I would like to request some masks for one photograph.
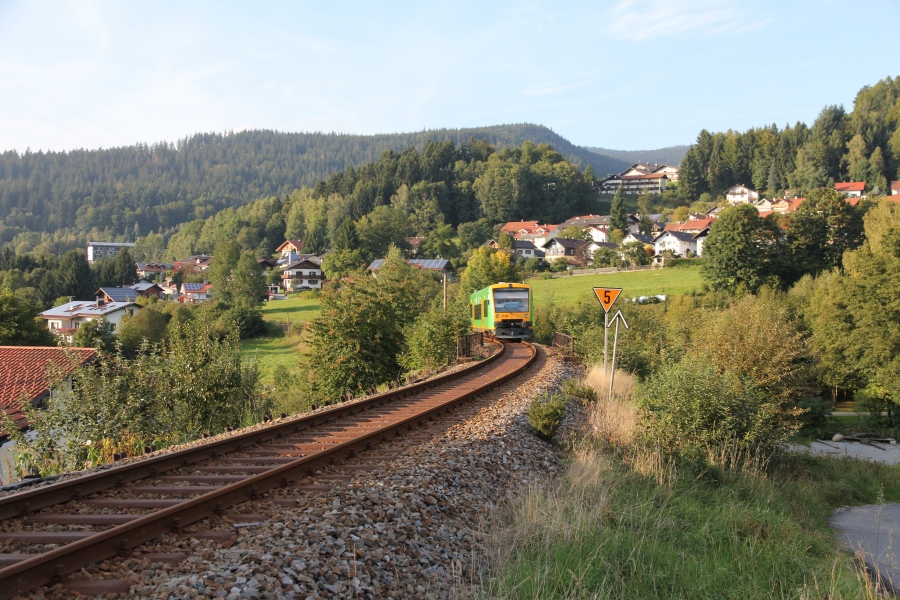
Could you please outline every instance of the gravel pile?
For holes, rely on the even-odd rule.
[[[270,520],[248,523],[230,522],[226,517],[197,524],[198,531],[223,530],[235,532],[233,544],[220,545],[183,536],[168,536],[141,547],[140,552],[183,552],[190,556],[179,565],[154,564],[136,557],[114,559],[83,571],[75,577],[94,579],[126,579],[134,584],[122,598],[444,598],[456,596],[473,580],[472,566],[475,535],[482,517],[520,488],[542,484],[561,467],[551,447],[530,433],[524,411],[537,394],[560,385],[563,379],[577,375],[577,366],[549,356],[539,347],[539,358],[528,372],[434,425],[435,438],[423,443],[403,439],[373,448],[371,461],[361,454],[358,465],[378,465],[373,471],[333,468],[333,474],[352,472],[354,477],[304,480],[301,484],[328,483],[330,490],[306,493],[288,488],[229,511],[270,516]],[[32,597],[65,598],[70,592],[58,586],[33,593]],[[271,498],[295,498],[298,506],[288,507],[270,502]]]

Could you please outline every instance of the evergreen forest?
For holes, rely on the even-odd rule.
[[[401,155],[413,148],[422,151],[428,142],[452,141],[457,146],[473,137],[500,148],[521,146],[524,141],[550,144],[581,169],[589,165],[598,173],[616,172],[626,166],[623,161],[600,155],[574,145],[544,126],[521,124],[465,129],[445,129],[404,134],[362,135],[327,133],[285,133],[273,131],[248,131],[237,133],[200,133],[172,143],[143,144],[110,149],[63,152],[0,152],[0,243],[28,241],[32,246],[49,241],[64,243],[62,250],[81,245],[87,240],[132,241],[151,232],[164,233],[194,219],[207,218],[226,208],[236,208],[258,198],[288,194],[303,187],[312,187],[337,172],[364,167],[378,160],[386,151]]]

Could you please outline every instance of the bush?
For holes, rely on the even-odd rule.
[[[563,395],[551,395],[545,393],[534,399],[527,412],[528,421],[539,438],[549,442],[561,423],[565,415],[566,399]]]
[[[588,402],[593,402],[597,400],[597,393],[594,388],[582,381],[572,378],[564,380],[562,389],[564,395],[570,398],[576,398]]]
[[[813,398],[804,398],[797,402],[797,407],[805,411],[800,417],[800,421],[801,425],[800,432],[803,435],[818,437],[824,435],[827,431],[829,427],[829,417],[834,406],[834,402],[818,397]]]
[[[17,455],[27,458],[28,465],[43,475],[80,469],[111,459],[114,452],[140,453],[145,445],[161,446],[186,442],[198,438],[205,432],[221,433],[229,426],[238,427],[257,422],[271,408],[266,399],[258,394],[258,373],[255,364],[242,363],[238,338],[233,334],[222,338],[204,322],[193,320],[173,327],[169,339],[156,348],[147,343],[139,349],[135,360],[129,360],[121,353],[105,356],[74,371],[71,392],[59,392],[47,400],[45,408],[24,407],[32,428],[27,436],[0,414],[0,424],[15,442]]]
[[[266,330],[266,325],[259,308],[245,304],[238,304],[224,311],[218,321],[219,325],[225,332],[232,331],[236,331],[241,339],[247,339],[263,334]]]
[[[768,453],[773,451],[798,429],[799,423],[797,417],[801,411],[797,409],[783,409],[779,402],[772,401],[748,378],[742,378],[729,371],[720,372],[703,360],[696,358],[685,358],[681,362],[666,366],[638,390],[639,405],[649,438],[670,453],[678,454],[690,459],[700,461],[727,448],[732,448],[737,452],[745,451]]]
[[[457,358],[457,339],[468,330],[469,324],[467,317],[468,304],[457,302],[444,311],[440,304],[436,304],[428,311],[420,315],[407,333],[406,338],[407,351],[400,357],[400,364],[408,370],[433,370],[447,366]]]

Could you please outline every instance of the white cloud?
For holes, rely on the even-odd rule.
[[[645,41],[661,37],[684,37],[698,34],[713,35],[744,32],[756,29],[766,24],[768,20],[756,18],[752,11],[747,9],[745,3],[732,0],[652,0],[648,1],[630,0],[620,0],[609,12],[610,19],[604,32],[618,38],[636,41]]]
[[[575,83],[555,85],[537,85],[526,88],[523,92],[525,96],[542,96],[559,94],[582,86],[586,82],[575,82]]]

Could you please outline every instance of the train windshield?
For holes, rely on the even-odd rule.
[[[528,312],[529,302],[529,293],[528,289],[518,288],[510,288],[508,289],[495,289],[493,293],[495,302],[496,312]]]

